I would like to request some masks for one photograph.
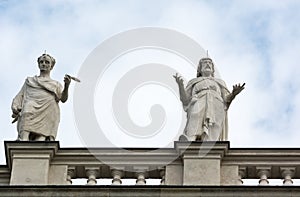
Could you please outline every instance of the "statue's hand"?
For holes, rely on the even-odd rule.
[[[243,85],[237,84],[233,86],[232,95],[235,96],[239,94],[245,87],[245,83],[241,84]]]
[[[14,113],[12,114],[12,118],[14,118],[18,117],[18,114]]]
[[[175,78],[175,79],[177,83],[180,87],[184,87],[183,80],[181,76],[177,73],[175,73],[177,74],[172,76]]]
[[[12,116],[13,120],[12,123],[15,123],[18,119],[20,115],[21,109],[14,109],[12,110],[13,112]]]
[[[13,115],[12,113],[12,118],[17,118],[15,117],[19,116],[19,114],[21,111],[21,109],[12,109]]]
[[[177,74],[172,76],[175,78],[175,79],[179,87],[179,89],[180,99],[184,106],[188,105],[188,104],[190,101],[190,99],[189,99],[185,90],[183,82],[184,82],[181,76],[177,73],[175,73]]]
[[[71,83],[71,76],[66,74],[64,78],[64,82],[67,86],[68,85]]]

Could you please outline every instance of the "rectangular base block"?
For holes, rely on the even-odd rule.
[[[184,176],[183,185],[220,185],[220,160],[216,159],[204,159],[198,158],[200,159],[184,159]]]
[[[32,159],[26,159],[22,158],[24,159],[14,159],[14,161],[12,167],[12,172],[11,176],[10,185],[41,185],[48,184],[49,161],[49,158],[37,159],[38,158]]]

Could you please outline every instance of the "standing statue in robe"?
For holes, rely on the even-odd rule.
[[[11,108],[13,113],[14,122],[17,122],[18,140],[23,141],[27,141],[31,140],[38,141],[54,141],[56,137],[60,118],[59,101],[66,102],[68,98],[68,90],[71,80],[71,76],[65,74],[64,81],[64,87],[57,81],[50,78],[50,73],[55,64],[55,59],[48,54],[44,54],[37,59],[40,72],[39,76],[29,77],[25,80],[23,87],[13,100]]]
[[[211,58],[202,58],[199,62],[197,73],[197,77],[189,81],[186,87],[184,87],[183,80],[180,75],[176,74],[174,77],[179,87],[180,99],[183,105],[184,110],[187,112],[187,122],[183,133],[178,140],[182,141],[224,141],[228,140],[228,132],[227,111],[233,99],[244,89],[245,83],[242,85],[238,84],[233,86],[232,93],[227,89],[224,81],[214,77],[214,64]]]

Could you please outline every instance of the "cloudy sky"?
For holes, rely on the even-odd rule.
[[[17,136],[16,125],[11,125],[11,102],[21,87],[26,77],[37,75],[39,71],[35,60],[45,51],[56,58],[57,63],[52,73],[52,78],[62,82],[65,73],[78,76],[86,59],[95,48],[110,37],[128,30],[146,27],[155,27],[164,28],[184,34],[198,43],[206,50],[213,59],[222,78],[230,89],[234,83],[246,83],[246,89],[234,100],[229,112],[229,138],[232,147],[299,147],[300,109],[300,71],[297,58],[300,52],[300,0],[279,0],[275,2],[270,0],[203,1],[199,0],[175,1],[152,0],[148,1],[113,0],[93,1],[28,1],[1,0],[0,5],[0,138],[0,164],[5,164],[4,149],[3,145],[5,140],[15,140]],[[129,110],[134,123],[146,126],[149,122],[149,108],[158,103],[165,109],[166,121],[162,126],[172,126],[172,117],[168,118],[169,114],[182,113],[178,110],[181,106],[177,97],[170,108],[170,102],[161,102],[171,95],[162,96],[158,100],[156,95],[163,95],[168,89],[158,89],[152,84],[148,84],[147,91],[152,94],[145,96],[153,102],[146,101],[143,109],[143,94],[136,91],[137,95],[131,95],[132,100],[128,100]],[[61,121],[57,138],[60,142],[61,147],[78,147],[88,145],[87,141],[83,143],[76,121],[73,103],[74,91],[78,85],[72,82],[68,103],[60,104],[61,112]],[[116,67],[122,63],[139,65],[153,62],[163,64],[181,73],[188,79],[193,77],[189,68],[175,67],[181,60],[175,61],[177,57],[159,54],[154,51],[144,51],[144,54],[130,54],[140,58],[128,57],[114,63],[115,68],[106,72],[106,80],[118,81],[117,77],[127,72]],[[166,141],[171,142],[176,139],[176,131],[168,137],[167,133],[161,137],[163,142],[160,144],[153,138],[133,140],[132,136],[115,140],[116,136],[112,135],[112,143],[116,146],[130,147],[139,146],[144,143],[146,147],[164,147]],[[112,105],[110,97],[98,102],[107,102],[108,110],[101,109],[97,102],[94,104],[97,120],[101,122],[102,118],[112,116],[107,114]],[[104,85],[100,80],[94,95],[101,97],[101,88],[114,89],[113,82]],[[103,126],[103,128],[114,128],[113,122]],[[156,60],[150,59],[158,56],[163,56]],[[111,129],[109,133],[114,133],[116,129]],[[134,62],[137,58],[144,60]],[[161,129],[161,133],[168,132]],[[101,148],[101,139],[98,144]],[[159,71],[154,75],[159,75]],[[81,83],[85,83],[84,78]]]

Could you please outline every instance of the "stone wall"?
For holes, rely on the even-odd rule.
[[[288,186],[286,187],[262,186],[104,186],[90,186],[85,186],[12,186],[0,186],[0,196],[29,196],[33,197],[40,196],[45,196],[58,197],[62,196],[71,197],[75,196],[80,197],[98,197],[102,196],[109,197],[158,197],[185,197],[192,196],[215,197],[237,197],[248,196],[271,197],[283,197],[300,196],[300,188]]]

